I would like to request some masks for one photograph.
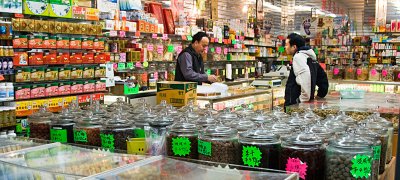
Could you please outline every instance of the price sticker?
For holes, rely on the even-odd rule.
[[[258,167],[260,166],[262,157],[262,153],[258,147],[254,146],[243,146],[242,153],[242,158],[243,164],[252,167]]]
[[[163,40],[167,40],[168,38],[168,34],[163,34],[162,38]]]
[[[187,38],[188,41],[192,41],[192,39],[193,41],[192,36],[188,35]]]
[[[368,179],[371,175],[372,158],[370,156],[366,155],[355,155],[351,161],[352,164],[350,172],[353,177],[356,178],[363,178]]]
[[[126,37],[126,32],[124,31],[119,31],[119,37]]]
[[[153,35],[152,33],[152,38],[157,39],[158,37],[158,35],[154,33]]]
[[[294,172],[298,173],[300,178],[302,179],[306,179],[306,174],[308,166],[307,163],[303,162],[298,158],[288,158],[285,170],[288,172]]]
[[[198,153],[206,156],[211,156],[212,151],[211,146],[211,142],[201,141],[203,140],[198,140]]]
[[[144,63],[143,61],[143,67],[145,67],[145,68],[149,66],[149,64],[146,60]]]
[[[113,134],[100,134],[102,148],[109,150],[112,152],[115,150],[114,142],[114,138]]]
[[[221,47],[216,47],[216,52],[217,54],[221,54],[221,50],[222,52]]]
[[[163,54],[164,48],[164,46],[163,45],[159,45],[158,47],[157,45],[157,53],[159,54]]]
[[[173,51],[174,53],[174,46],[172,45],[168,45],[167,47],[167,51],[172,53]]]
[[[126,65],[127,69],[131,69],[135,67],[134,66],[133,62],[128,62]]]
[[[215,48],[213,47],[210,49],[211,53],[214,53],[215,52]]]
[[[228,48],[224,48],[223,52],[225,56],[226,55],[228,54]]]
[[[50,129],[50,138],[52,142],[68,143],[67,142],[67,130],[65,129]]]
[[[172,138],[172,150],[174,155],[177,156],[181,156],[183,157],[189,155],[191,151],[191,143],[189,139],[190,138],[184,137],[178,137],[176,138]]]
[[[87,138],[87,134],[85,130],[74,130],[74,141],[77,142],[88,142]]]
[[[153,51],[154,50],[154,46],[152,44],[148,44],[147,47],[148,52],[149,51]]]
[[[136,62],[135,66],[139,68],[143,66],[142,65],[140,62]]]
[[[126,64],[124,63],[118,63],[117,71],[118,70],[122,70],[126,69]]]
[[[116,37],[117,35],[117,31],[110,31],[109,35],[110,33],[110,37]]]

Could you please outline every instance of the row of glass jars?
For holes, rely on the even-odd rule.
[[[384,66],[386,67],[370,66],[372,67],[364,66],[355,67],[352,65],[350,65],[345,67],[341,66],[335,66],[330,68],[327,72],[328,78],[330,79],[343,80],[354,80],[367,81],[365,80],[374,81],[383,81],[392,82],[390,81],[400,82],[400,67],[392,67]]]
[[[187,121],[174,124],[171,128],[166,139],[167,145],[167,154],[171,156],[182,157],[222,163],[238,164],[247,166],[277,169],[299,172],[301,179],[325,179],[356,178],[377,179],[379,174],[383,172],[385,168],[389,129],[384,128],[379,122],[369,119],[355,131],[349,134],[343,134],[347,127],[356,128],[356,122],[351,122],[351,118],[342,113],[335,117],[329,116],[324,125],[319,122],[308,131],[291,135],[299,122],[306,123],[305,118],[299,118],[298,113],[286,123],[281,121],[274,123],[271,127],[252,129],[242,132],[238,129],[252,123],[247,120],[239,120],[238,124],[242,124],[236,127],[232,123],[224,122],[226,115],[220,114],[218,123],[212,123],[213,119],[208,118],[208,122],[203,124],[210,124],[205,129]],[[260,119],[248,118],[254,123],[261,122]],[[364,167],[368,167],[363,174],[359,171]],[[280,139],[278,134],[287,135]],[[331,139],[335,135],[339,137],[335,139]],[[261,124],[270,124],[265,121]],[[235,117],[231,113],[231,118]]]

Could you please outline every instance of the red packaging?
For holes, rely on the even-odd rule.
[[[100,44],[99,39],[95,38],[93,42],[93,49],[97,50],[100,49]]]
[[[14,66],[27,66],[28,64],[28,54],[25,52],[14,52],[13,63]]]
[[[58,91],[59,87],[58,88],[58,83],[47,83],[45,86],[46,90],[45,88],[45,96],[57,96],[59,95]]]
[[[70,57],[68,52],[63,52],[65,53],[59,52],[57,56],[57,62],[59,62],[61,64],[70,64],[69,57]]]
[[[105,54],[106,53],[96,53],[94,57],[94,63],[98,64],[105,63],[106,62],[105,57],[106,59]]]
[[[147,22],[145,22],[145,28],[144,32],[145,32],[149,33],[150,31],[150,26],[151,24]]]
[[[43,57],[43,52],[32,52],[30,53],[29,54],[29,63],[27,64],[32,65],[42,65],[44,64]]]
[[[157,19],[159,24],[164,24],[163,19],[162,9],[162,5],[161,3],[151,2],[152,3],[148,3],[148,12],[153,14],[156,19]]]
[[[13,47],[16,48],[28,48],[28,39],[26,35],[23,35],[19,36],[15,36],[13,40]]]
[[[82,64],[83,62],[83,60],[82,53],[71,53],[70,60],[70,64]]]
[[[145,32],[145,21],[139,20],[135,21],[132,22],[135,22],[137,23],[137,31],[140,32]]]
[[[84,93],[89,92],[94,92],[95,90],[95,80],[90,80],[88,81],[84,81],[83,87],[83,91]]]
[[[71,94],[71,82],[62,82],[59,84],[59,88],[58,92],[59,90],[59,95],[67,95]]]
[[[49,37],[48,36],[44,36],[43,39],[43,43],[42,48],[46,48],[44,49],[49,48],[50,48],[50,44]]]
[[[57,52],[53,51],[49,52],[45,52],[43,57],[44,63],[44,64],[48,65],[51,64],[49,65],[54,64],[61,64],[61,62],[57,61]]]
[[[82,60],[83,64],[93,64],[94,62],[94,53],[90,52],[88,53],[84,53],[82,57]]]
[[[99,39],[99,50],[104,50],[105,46],[105,39],[101,38],[103,39]]]
[[[163,9],[164,28],[164,32],[167,34],[175,34],[175,28],[174,21],[171,9]]]
[[[47,48],[54,49],[58,48],[57,47],[57,37],[55,36],[50,36],[48,42],[49,40],[49,44]]]
[[[70,42],[68,37],[58,37],[57,40],[57,48],[60,49],[69,49],[69,46]]]
[[[94,44],[93,39],[95,38],[83,38],[82,41],[82,49],[93,49],[93,42]]]
[[[83,93],[83,81],[74,81],[73,83],[72,81],[71,88],[71,94],[76,94]]]
[[[30,97],[32,98],[36,98],[45,97],[45,84],[33,84],[31,88]]]
[[[80,38],[71,38],[70,41],[69,48],[72,49],[81,49],[82,45],[81,40]]]
[[[15,98],[16,100],[23,99],[28,99],[30,98],[31,88],[30,90],[30,85],[23,85],[21,86],[16,86],[15,89]]]
[[[106,85],[105,81],[96,81],[95,87],[95,91],[97,92],[101,92],[106,91]]]

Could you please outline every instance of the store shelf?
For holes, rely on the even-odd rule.
[[[69,94],[63,95],[51,96],[39,97],[35,98],[23,99],[18,99],[14,100],[15,102],[24,101],[28,101],[37,100],[49,98],[59,98],[71,96],[89,95],[91,94],[102,93],[106,93],[109,91],[94,91],[96,92],[91,92],[79,93]]]
[[[94,80],[98,80],[102,79],[100,77],[98,78],[81,79],[77,79],[61,80],[46,81],[30,82],[14,82],[14,86],[24,85],[39,84],[54,83],[58,82],[62,83],[62,82],[79,81],[85,81]]]
[[[157,92],[157,90],[149,90],[145,91],[139,91],[139,93],[137,94],[125,95],[126,98],[130,99],[139,98],[151,96],[155,96]]]
[[[329,83],[337,83],[341,84],[339,83],[350,84],[372,84],[389,85],[395,85],[399,86],[400,84],[400,82],[391,82],[375,81],[366,81],[350,80],[329,80]]]
[[[235,99],[252,96],[259,95],[267,93],[271,93],[271,89],[265,90],[256,89],[254,92],[252,92],[241,94],[230,94],[223,96],[225,95],[215,96],[203,97],[199,97],[196,99],[201,100],[210,101],[208,102],[213,103],[225,101]]]

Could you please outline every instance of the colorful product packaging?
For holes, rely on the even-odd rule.
[[[83,77],[83,67],[79,67],[75,66],[73,67],[71,67],[71,79],[82,79]]]
[[[94,78],[95,72],[95,66],[85,66],[83,69],[83,78],[86,79],[90,79]]]
[[[45,86],[46,88],[45,84],[34,84],[31,86],[30,97],[31,98],[36,98],[45,97],[46,95],[45,90],[46,90]]]
[[[106,76],[106,68],[101,66],[96,66],[95,69],[95,78],[102,78]]]
[[[45,68],[43,67],[34,67],[36,68],[32,68],[31,71],[31,82],[37,82],[44,81],[45,79]]]
[[[28,39],[27,35],[22,35],[18,36],[14,36],[13,43],[13,47],[16,48],[28,48]]]
[[[101,92],[106,91],[106,84],[105,80],[98,80],[100,81],[96,81],[95,88],[95,92]]]
[[[71,84],[71,94],[76,94],[83,93],[83,81],[73,81]]]
[[[59,70],[59,80],[67,80],[71,79],[71,67],[60,67]]]
[[[78,53],[73,52],[72,54],[71,52],[70,59],[70,64],[82,64],[83,60],[82,53],[78,52]]]
[[[31,80],[31,68],[21,68],[16,70],[16,82],[30,82]]]
[[[59,95],[58,90],[58,82],[55,82],[51,83],[46,83],[45,86],[46,90],[45,88],[45,96],[57,96]]]
[[[15,99],[17,100],[24,99],[28,99],[32,96],[30,94],[31,92],[31,86],[29,85],[18,85],[14,87],[15,91]]]
[[[69,82],[60,82],[59,85],[59,94],[62,95],[67,95],[71,94],[71,84],[73,83]]]
[[[89,52],[87,53],[83,53],[82,60],[83,63],[86,64],[93,64],[94,62],[94,54],[93,52]]]
[[[59,68],[57,67],[48,67],[46,68],[45,79],[47,81],[53,81],[58,80],[59,72]]]
[[[43,57],[43,52],[30,52],[29,55],[29,63],[27,64],[32,65],[42,65],[44,64]]]
[[[95,85],[96,81],[94,80],[87,80],[89,81],[84,81],[83,86],[83,92],[85,93],[90,92],[94,92],[95,90]]]
[[[44,64],[48,65],[55,64],[61,64],[61,62],[59,62],[57,56],[57,52],[55,51],[51,51],[49,52],[45,52],[43,57],[44,63]]]
[[[14,66],[27,66],[28,64],[28,53],[26,52],[14,52],[13,62]]]

